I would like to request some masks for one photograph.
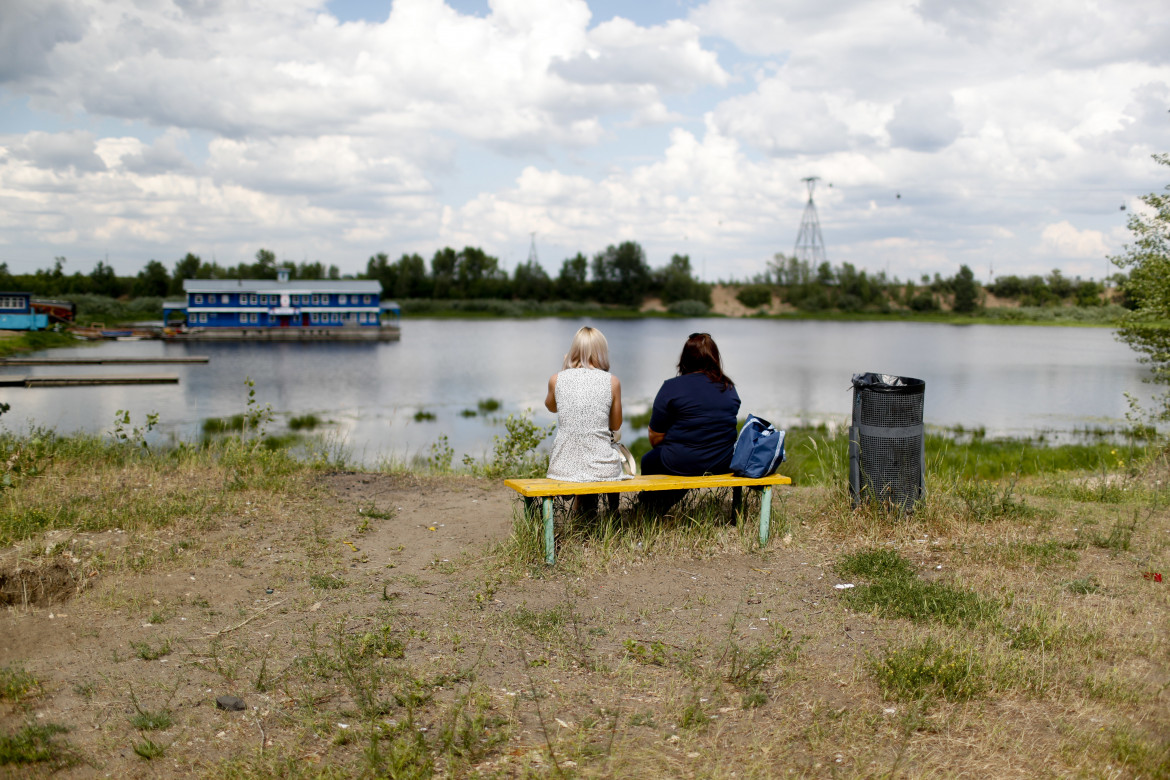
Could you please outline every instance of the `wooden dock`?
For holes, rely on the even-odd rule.
[[[35,366],[58,365],[112,365],[116,364],[135,365],[160,364],[205,364],[209,363],[209,357],[205,356],[140,357],[134,356],[123,357],[109,356],[107,357],[18,357],[0,358],[0,366]]]
[[[0,375],[0,387],[23,387],[27,388],[44,387],[111,385],[164,384],[177,384],[180,378],[174,374],[140,374],[138,375],[82,375],[54,376]]]

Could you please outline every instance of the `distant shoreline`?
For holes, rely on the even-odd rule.
[[[788,321],[860,322],[903,322],[928,324],[1081,327],[1117,328],[1117,319],[1092,317],[1093,310],[1087,307],[1064,307],[1072,315],[1043,317],[1023,315],[1010,317],[976,313],[971,315],[941,312],[923,314],[907,312],[795,312],[776,314],[756,314],[737,316],[713,312],[699,316],[691,316],[662,311],[610,308],[551,311],[509,312],[455,308],[438,308],[423,312],[402,311],[402,321],[430,319],[529,319],[550,318],[571,319],[585,317],[604,319],[745,319]]]

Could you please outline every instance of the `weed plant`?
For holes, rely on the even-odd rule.
[[[41,690],[41,683],[21,666],[6,665],[0,668],[0,700],[18,703],[31,696],[38,695]]]
[[[135,754],[145,760],[151,760],[162,757],[165,753],[165,746],[150,739],[146,739],[134,745],[133,749]]]
[[[878,656],[872,655],[867,659],[867,666],[882,691],[888,698],[906,701],[920,701],[939,696],[948,701],[965,701],[982,695],[989,688],[988,671],[975,647],[937,640],[933,635]]]
[[[505,421],[505,435],[493,437],[493,451],[489,459],[478,461],[470,455],[464,455],[463,465],[469,472],[490,478],[511,477],[529,477],[544,476],[548,467],[548,455],[538,453],[537,449],[544,440],[554,432],[555,426],[544,427],[536,425],[532,420],[531,410],[518,414],[509,414]],[[432,451],[432,456],[436,463],[449,463],[448,448],[438,452]],[[443,436],[440,441],[445,445],[446,440]]]
[[[68,746],[57,740],[57,736],[68,732],[67,727],[50,723],[42,724],[30,723],[11,734],[0,734],[0,766],[22,766],[34,764],[44,764],[53,769],[60,769],[76,763],[76,757]]]

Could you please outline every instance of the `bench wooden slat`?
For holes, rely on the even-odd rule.
[[[681,477],[670,475],[642,475],[623,480],[595,482],[569,482],[543,478],[521,479],[505,479],[505,485],[525,497],[539,497],[565,495],[585,495],[630,492],[731,487],[760,487],[792,484],[789,477],[777,474],[758,479],[752,479],[724,474],[696,477]]]
[[[596,482],[568,482],[544,478],[528,479],[506,479],[504,484],[525,498],[526,512],[533,511],[539,498],[542,506],[545,558],[549,565],[555,564],[555,544],[553,514],[553,497],[557,496],[602,494],[631,492],[730,487],[735,490],[733,504],[738,504],[740,489],[744,487],[762,490],[759,526],[761,547],[765,546],[770,536],[771,494],[773,485],[790,485],[791,478],[778,474],[758,479],[751,479],[724,474],[698,477],[680,477],[669,475],[642,475],[623,480]]]

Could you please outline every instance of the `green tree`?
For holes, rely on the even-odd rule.
[[[455,271],[455,288],[457,297],[467,299],[503,297],[507,286],[507,274],[499,266],[498,259],[488,254],[478,247],[465,247],[457,256]]]
[[[305,261],[294,267],[294,272],[289,275],[293,278],[311,280],[318,280],[327,278],[328,271],[324,264],[320,261],[311,262]]]
[[[588,294],[588,260],[581,252],[573,257],[564,260],[556,281],[556,293],[562,299],[572,301],[584,301]]]
[[[151,259],[136,277],[130,290],[135,297],[162,297],[168,294],[171,283],[170,276],[165,266],[161,262]]]
[[[971,269],[964,264],[960,268],[953,281],[954,298],[953,311],[960,313],[971,313],[976,310],[978,303],[978,284]]]
[[[121,294],[121,286],[113,268],[99,259],[89,277],[89,291],[95,294],[116,297]]]
[[[251,268],[251,277],[261,279],[277,279],[276,264],[276,257],[275,253],[269,250],[261,248],[256,252],[256,262]]]
[[[1125,291],[1137,307],[1123,315],[1117,336],[1138,353],[1140,360],[1151,368],[1154,382],[1170,386],[1170,185],[1163,194],[1153,193],[1140,197],[1148,209],[1132,211],[1127,225],[1134,238],[1134,244],[1126,246],[1122,254],[1110,258],[1114,264],[1128,272]],[[1170,419],[1170,392],[1161,397],[1162,408],[1157,413],[1163,419]],[[1153,157],[1159,164],[1170,166],[1170,155],[1158,154]]]
[[[592,270],[594,288],[599,299],[603,302],[621,304],[627,306],[639,306],[650,287],[651,271],[646,262],[644,251],[638,243],[631,241],[626,241],[616,247],[612,245],[594,257]]]
[[[437,250],[431,261],[431,275],[433,282],[433,298],[448,298],[452,296],[456,268],[458,263],[458,256],[455,250],[449,247]]]
[[[422,298],[431,296],[433,287],[431,278],[427,274],[426,264],[423,258],[416,254],[403,254],[399,260],[394,263],[396,279],[394,289],[383,288],[384,295],[392,295],[398,298]]]
[[[381,252],[369,258],[366,269],[365,278],[371,280],[378,281],[381,285],[384,293],[391,294],[395,287],[397,274],[386,253]]]
[[[189,252],[180,260],[176,263],[171,280],[170,293],[177,295],[183,292],[182,284],[185,279],[191,279],[204,278],[201,274],[203,264],[199,256]]]
[[[551,297],[553,290],[553,282],[540,264],[534,260],[530,260],[518,265],[513,274],[512,288],[513,296],[518,299],[544,301]]]
[[[685,300],[697,300],[711,306],[711,295],[710,286],[701,282],[693,277],[689,256],[676,254],[671,257],[669,264],[655,272],[654,281],[663,302],[668,305],[675,302]]]

